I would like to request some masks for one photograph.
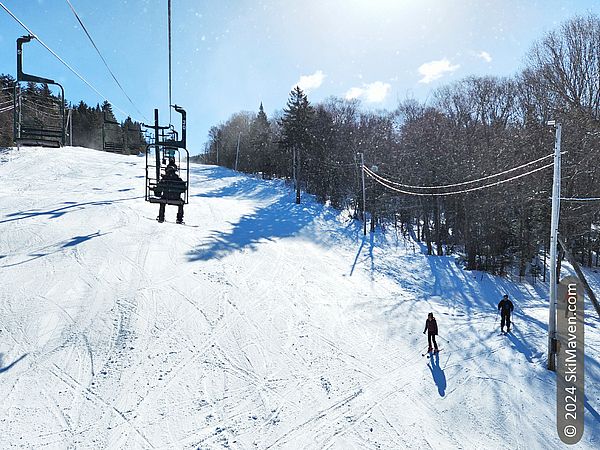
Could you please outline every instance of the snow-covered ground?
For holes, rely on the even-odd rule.
[[[543,285],[515,284],[488,275],[461,270],[452,257],[426,257],[418,244],[398,238],[392,231],[362,240],[361,226],[308,199],[303,205],[293,205],[293,195],[280,182],[255,180],[218,167],[193,165],[191,199],[185,210],[186,226],[155,222],[158,206],[144,202],[144,158],[109,154],[80,148],[30,149],[0,153],[0,448],[239,448],[540,449],[563,448],[555,430],[555,391],[553,375],[545,369],[547,290]],[[576,448],[600,449],[600,322],[590,307],[587,328],[585,436]],[[506,292],[516,304],[514,335],[499,336],[495,305]],[[424,322],[430,310],[438,317],[441,353],[431,361],[421,356],[426,349]],[[176,208],[167,207],[167,221],[174,221]],[[600,276],[592,273],[596,291],[600,288]]]

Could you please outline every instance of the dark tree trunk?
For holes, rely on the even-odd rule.
[[[433,248],[431,238],[431,233],[429,216],[427,212],[424,212],[424,219],[423,230],[427,248],[427,254],[429,255],[433,255]]]
[[[443,256],[443,251],[441,233],[441,211],[439,205],[439,198],[436,199],[434,214],[434,222],[436,238],[436,252],[438,256]]]

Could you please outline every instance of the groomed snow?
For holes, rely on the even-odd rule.
[[[555,378],[545,368],[547,290],[543,285],[517,284],[483,274],[460,270],[453,257],[426,257],[418,244],[397,237],[392,229],[363,240],[360,225],[306,198],[303,205],[293,205],[293,194],[278,181],[264,182],[219,167],[192,165],[191,203],[185,207],[186,226],[155,222],[158,206],[144,202],[144,158],[109,154],[81,148],[46,149],[30,148],[0,153],[0,448],[164,448],[236,448],[541,449],[564,448],[555,431]],[[591,308],[586,323],[586,432],[577,448],[600,449],[600,322]],[[514,335],[502,337],[495,322],[496,304],[506,291],[516,304]],[[431,310],[439,321],[441,354],[431,362],[421,355],[425,350],[424,321]],[[177,208],[167,206],[167,220],[173,222]],[[591,273],[596,291],[600,291],[599,275]]]

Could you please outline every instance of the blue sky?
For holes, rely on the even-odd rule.
[[[285,106],[290,89],[298,83],[305,88],[311,101],[318,102],[332,95],[359,98],[365,108],[392,109],[406,96],[427,100],[435,88],[469,75],[511,75],[522,69],[525,56],[532,43],[570,17],[590,11],[600,14],[600,2],[595,0],[495,1],[483,0],[172,0],[173,40],[173,100],[188,110],[188,145],[191,155],[200,153],[210,127],[226,120],[232,113],[242,110],[256,111],[262,100],[268,115]],[[125,119],[123,111],[137,120],[150,122],[155,106],[160,109],[163,123],[168,120],[167,0],[70,0],[135,106],[131,104],[113,80],[77,22],[65,0],[0,0],[37,35],[113,103],[118,119]],[[67,99],[95,104],[103,100],[35,41],[25,48],[25,71],[57,80],[65,86]],[[15,75],[15,40],[26,32],[4,11],[0,9],[0,72]]]

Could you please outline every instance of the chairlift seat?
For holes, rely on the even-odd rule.
[[[150,203],[160,203],[172,205],[184,205],[186,201],[179,199],[180,200],[172,199],[165,199],[158,197],[151,196],[147,198]]]
[[[34,146],[41,147],[60,148],[62,145],[60,140],[50,139],[26,138],[17,138],[15,141],[17,146],[20,147],[20,146],[27,147]]]
[[[104,150],[110,152],[122,152],[124,148],[123,144],[122,143],[110,142],[105,142],[104,145]]]
[[[42,127],[22,126],[20,136],[15,141],[18,146],[37,146],[58,148],[62,146],[62,131],[60,128],[50,127]]]

